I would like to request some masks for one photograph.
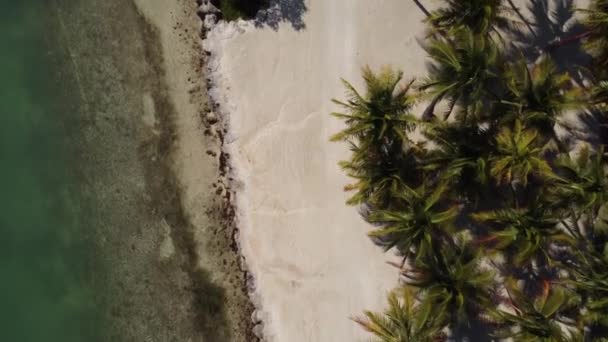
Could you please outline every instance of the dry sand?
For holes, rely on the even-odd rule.
[[[402,69],[408,77],[425,75],[425,54],[416,39],[423,36],[423,14],[412,1],[396,0],[379,1],[359,0],[309,0],[303,19],[306,27],[298,31],[284,21],[276,31],[268,27],[256,28],[250,23],[228,24],[220,23],[208,35],[205,48],[212,52],[212,62],[209,67],[216,87],[211,95],[221,104],[222,112],[229,117],[231,132],[226,148],[230,151],[240,186],[238,193],[240,244],[248,266],[255,280],[254,302],[259,309],[266,341],[297,342],[301,341],[314,342],[353,341],[367,336],[349,318],[367,309],[379,310],[386,306],[386,293],[398,284],[398,271],[385,263],[394,256],[384,253],[365,236],[371,227],[358,216],[355,208],[346,206],[343,188],[349,181],[337,165],[338,161],[348,157],[347,145],[328,142],[328,137],[343,126],[328,114],[337,109],[329,99],[344,97],[341,76],[361,88],[360,68],[368,63],[374,70],[388,63]]]
[[[241,249],[255,281],[253,298],[264,324],[263,334],[267,341],[292,342],[317,342],[354,341],[368,336],[348,319],[366,309],[379,310],[385,307],[385,294],[397,285],[397,271],[384,263],[395,256],[384,254],[364,234],[371,229],[356,213],[356,209],[343,204],[348,195],[341,190],[349,181],[336,163],[348,157],[347,146],[328,142],[328,136],[340,130],[342,124],[327,114],[337,109],[330,98],[341,98],[345,92],[339,80],[344,77],[361,90],[360,68],[367,64],[376,70],[386,63],[402,69],[407,77],[422,77],[426,74],[425,55],[417,40],[423,38],[424,15],[413,0],[309,0],[303,19],[306,28],[298,31],[284,21],[276,30],[243,22],[236,24],[219,23],[209,34],[204,47],[212,53],[212,61],[209,66],[215,87],[211,95],[221,106],[223,114],[229,117],[230,135],[226,148],[230,151],[239,183],[238,204]],[[553,36],[552,29],[541,25],[537,45],[545,46]],[[517,0],[524,16],[531,17],[526,8],[532,2]],[[421,1],[430,11],[437,2]],[[283,4],[298,4],[293,1],[278,1]],[[578,1],[580,7],[587,1]],[[551,4],[548,14],[555,8]]]

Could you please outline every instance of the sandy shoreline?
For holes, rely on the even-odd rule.
[[[65,47],[65,53],[62,80],[74,88],[74,128],[82,138],[74,144],[79,158],[77,171],[82,179],[84,196],[93,204],[79,223],[93,241],[96,265],[90,265],[92,282],[95,287],[95,307],[101,314],[102,341],[136,341],[251,342],[251,307],[245,288],[245,275],[239,265],[239,255],[233,248],[234,227],[220,160],[221,128],[208,117],[200,34],[201,22],[196,13],[196,1],[57,0],[52,2],[57,38]]]
[[[247,342],[254,341],[252,315],[253,308],[247,295],[245,273],[241,267],[240,257],[235,244],[234,214],[231,199],[235,196],[229,185],[227,156],[222,150],[225,129],[223,123],[213,112],[207,96],[204,66],[206,62],[202,53],[200,36],[202,23],[196,13],[196,1],[181,0],[170,6],[163,0],[144,1],[136,0],[141,12],[158,31],[163,57],[164,80],[167,86],[167,95],[173,106],[175,115],[172,116],[173,134],[170,151],[170,167],[178,183],[180,204],[191,235],[187,245],[179,245],[179,232],[172,228],[171,237],[177,250],[186,248],[191,260],[193,287],[193,304],[199,311],[196,315],[194,324],[200,327],[203,341],[240,341]],[[218,286],[216,290],[204,285],[197,289],[196,279]],[[216,321],[220,318],[226,321]]]
[[[266,341],[335,341],[356,340],[367,336],[349,318],[367,309],[376,310],[384,307],[386,293],[397,285],[398,273],[384,262],[393,259],[369,242],[365,234],[370,228],[356,213],[356,209],[344,205],[347,195],[341,190],[348,180],[336,163],[347,156],[347,146],[328,143],[328,137],[340,129],[340,123],[327,115],[335,109],[329,99],[345,94],[340,82],[340,76],[361,87],[360,68],[368,63],[373,69],[388,64],[403,69],[409,78],[425,74],[424,53],[416,40],[423,34],[423,14],[413,2],[389,1],[380,6],[364,1],[341,0],[327,1],[313,0],[305,3],[309,11],[303,13],[304,29],[296,30],[286,21],[276,31],[269,27],[257,28],[251,23],[219,24],[209,34],[204,47],[213,54],[209,67],[216,88],[210,92],[230,121],[228,149],[233,157],[236,178],[239,182],[237,201],[241,248],[255,281],[253,297],[264,325],[263,335]]]

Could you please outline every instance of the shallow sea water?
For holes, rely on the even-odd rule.
[[[51,6],[52,1],[36,0],[1,1],[0,10],[0,186],[0,269],[1,274],[0,289],[0,341],[95,341],[103,327],[100,308],[96,300],[97,289],[94,270],[100,270],[95,261],[95,247],[93,240],[94,222],[88,221],[86,213],[93,204],[82,192],[78,172],[77,144],[81,137],[76,128],[71,126],[81,115],[77,103],[81,100],[73,85],[65,78],[63,72],[66,47],[58,44],[53,31],[56,23]]]
[[[187,247],[193,244],[188,220],[182,217],[177,181],[170,171],[171,156],[167,141],[172,135],[170,118],[175,115],[164,78],[165,73],[157,29],[148,23],[131,0],[0,0],[0,342],[137,341],[200,341],[207,342],[238,341],[228,327],[224,310],[225,292],[201,269],[194,267]],[[144,119],[145,105],[151,98],[157,113],[167,119],[152,129]],[[170,233],[178,247],[170,258],[159,258],[159,248]],[[188,0],[175,0],[184,8],[197,8]],[[239,283],[241,274],[236,272],[231,282]],[[249,302],[239,293],[239,304]],[[175,31],[177,38],[187,31]]]

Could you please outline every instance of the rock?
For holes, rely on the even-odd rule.
[[[257,324],[253,327],[252,331],[255,336],[260,339],[264,338],[263,337],[264,331],[264,326],[261,324]]]
[[[213,125],[218,122],[218,118],[216,114],[212,111],[209,111],[205,116],[205,120],[211,125]]]
[[[212,29],[215,26],[217,22],[217,18],[215,14],[206,14],[203,23],[204,28],[210,30],[208,29]]]
[[[252,312],[251,319],[251,320],[254,325],[262,322],[261,312],[260,314],[259,310],[255,310]]]

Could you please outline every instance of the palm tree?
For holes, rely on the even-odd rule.
[[[608,255],[592,251],[579,253],[577,254],[575,266],[568,268],[573,278],[571,282],[577,289],[578,293],[582,294],[584,311],[582,317],[585,324],[589,327],[594,338],[599,338],[603,333],[603,337],[607,337],[605,332],[608,327]],[[601,244],[605,247],[607,244]]]
[[[365,91],[360,93],[346,80],[347,100],[335,102],[345,110],[332,114],[346,122],[346,128],[331,138],[350,144],[351,158],[339,164],[355,182],[344,189],[356,192],[347,203],[361,205],[364,218],[374,226],[369,236],[380,247],[398,252],[403,259],[399,266],[403,288],[389,296],[389,307],[382,313],[367,312],[354,320],[383,342],[463,340],[480,340],[471,334],[478,327],[496,330],[498,340],[561,342],[608,339],[608,278],[608,171],[605,164],[607,159],[602,148],[582,148],[576,157],[570,155],[571,146],[556,135],[557,125],[565,125],[564,115],[587,102],[595,112],[608,111],[608,35],[606,29],[607,0],[594,0],[585,22],[590,31],[582,35],[597,65],[590,87],[577,88],[568,76],[560,71],[547,55],[532,64],[522,56],[506,64],[507,46],[496,42],[502,30],[514,23],[508,16],[517,9],[511,0],[443,0],[445,7],[430,13],[431,34],[424,48],[430,58],[429,75],[419,85],[420,95],[411,91],[412,82],[400,89],[403,73],[387,68],[375,73],[364,67]],[[419,121],[411,114],[415,102],[423,97],[430,102]],[[555,8],[554,18],[570,18],[569,0]],[[435,107],[446,102],[447,109],[440,120],[435,117]],[[538,0],[533,7],[547,11],[548,1]],[[419,130],[426,139],[422,142],[412,138]],[[510,196],[499,193],[510,187]]]
[[[431,14],[422,3],[418,0],[412,0],[416,5],[423,13],[427,18],[431,17]]]
[[[589,148],[586,144],[579,151],[577,158],[572,158],[568,154],[562,155],[557,159],[556,164],[557,172],[561,175],[555,177],[557,186],[555,190],[558,200],[562,202],[565,206],[575,210],[581,217],[583,213],[588,213],[590,219],[594,219],[598,216],[600,208],[608,202],[608,167],[604,153],[604,149],[602,148],[595,152],[590,152]],[[576,216],[575,220],[577,221],[581,218]]]
[[[477,124],[462,124],[458,122],[453,123],[435,120],[426,124],[423,133],[427,140],[433,143],[435,148],[430,150],[421,161],[423,169],[433,174],[437,174],[454,185],[456,194],[460,194],[469,200],[476,199],[480,196],[479,190],[484,189],[488,178],[487,161],[493,147],[488,142],[492,140],[492,130],[482,128]]]
[[[586,29],[582,32],[570,37],[556,40],[547,46],[546,49],[550,49],[572,43],[577,43],[584,39],[584,46],[592,56],[594,60],[592,67],[594,71],[607,76],[607,71],[605,67],[608,63],[608,41],[607,37],[608,31],[608,0],[591,0],[588,9],[578,9],[578,11],[588,14],[583,19],[581,23]],[[547,0],[544,1],[546,8]],[[561,21],[562,25],[565,22]],[[565,3],[571,3],[571,1]]]
[[[352,158],[340,164],[357,182],[347,188],[358,192],[347,202],[351,204],[369,203],[367,204],[385,205],[390,192],[398,189],[401,182],[401,174],[406,166],[412,166],[415,145],[407,138],[407,133],[414,129],[417,121],[409,112],[416,98],[408,93],[412,82],[398,90],[398,86],[404,74],[387,67],[381,70],[379,74],[374,74],[369,67],[363,67],[363,77],[366,87],[366,92],[363,96],[349,83],[343,79],[348,98],[346,102],[333,100],[337,104],[343,107],[347,113],[332,113],[333,116],[344,119],[347,127],[331,137],[331,141],[345,141],[351,144]]]
[[[564,112],[569,109],[574,108],[579,104],[580,91],[572,87],[570,77],[565,73],[559,73],[554,64],[549,58],[544,58],[530,70],[522,57],[519,61],[508,66],[504,72],[504,77],[507,93],[505,98],[500,102],[507,107],[503,116],[497,119],[503,124],[511,123],[518,119],[525,121],[530,128],[534,128],[544,136],[552,137],[557,144],[561,144],[555,132],[554,127]]]
[[[570,275],[570,280],[565,283],[574,286],[578,293],[582,298],[582,321],[588,331],[590,340],[597,341],[603,341],[608,340],[608,222],[606,218],[606,200],[599,205],[603,208],[596,214],[592,213],[585,215],[589,219],[574,217],[572,221],[576,227],[582,226],[577,237],[578,241],[577,248],[571,251],[572,255],[568,260],[566,269]],[[572,210],[573,215],[578,215],[579,210]],[[587,163],[592,164],[593,156]],[[583,209],[585,204],[579,204]],[[579,159],[583,159],[579,154]]]
[[[353,178],[355,182],[346,186],[345,191],[356,190],[356,193],[347,200],[347,204],[352,205],[364,204],[371,209],[385,210],[391,208],[396,200],[393,194],[402,192],[407,184],[416,184],[420,179],[422,172],[418,165],[418,159],[423,155],[424,151],[420,146],[409,144],[402,146],[394,144],[377,150],[375,154],[369,153],[365,154],[362,148],[358,145],[351,143],[352,156],[350,160],[340,161],[339,164],[349,177]]]
[[[508,290],[510,311],[502,310],[498,312],[498,316],[507,324],[507,328],[497,334],[497,337],[505,339],[509,338],[515,341],[530,342],[578,342],[583,340],[579,333],[574,329],[564,324],[570,322],[566,319],[562,319],[562,313],[570,311],[571,307],[576,305],[576,298],[571,297],[569,298],[564,289],[556,287],[549,289],[541,296],[537,298],[531,298],[523,292],[519,290],[513,285]]]
[[[513,131],[507,127],[503,128],[496,138],[496,153],[491,160],[491,175],[500,183],[510,183],[516,180],[526,186],[531,175],[539,176],[542,178],[552,175],[551,167],[543,157],[543,148],[538,145],[538,133],[534,130],[525,130],[520,120],[516,120]]]
[[[589,340],[596,341],[608,341],[608,221],[606,217],[606,200],[601,205],[602,209],[596,214],[592,213],[585,215],[580,215],[578,210],[572,210],[572,225],[577,229],[582,225],[576,236],[578,240],[577,248],[570,251],[571,257],[566,260],[566,269],[571,278],[565,284],[573,285],[582,300],[581,320],[587,331]],[[585,159],[580,154],[578,159]],[[577,205],[584,208],[584,204]],[[584,164],[580,162],[576,164]]]
[[[591,95],[591,100],[593,104],[598,105],[604,107],[608,107],[608,81],[600,81],[593,89]]]
[[[382,210],[373,212],[368,218],[370,222],[382,226],[368,234],[378,244],[387,250],[395,247],[404,257],[404,262],[411,254],[415,255],[416,259],[427,258],[435,252],[441,240],[451,239],[449,233],[452,229],[451,225],[458,213],[456,208],[445,208],[445,204],[440,202],[441,198],[448,189],[447,184],[443,183],[438,185],[433,189],[425,184],[415,189],[405,186],[403,192],[395,193],[394,196],[403,202],[403,207],[393,210]]]
[[[507,28],[511,26],[512,22],[506,15],[512,10],[504,6],[502,0],[444,0],[446,6],[432,12],[429,21],[435,28],[447,31],[452,31],[464,28],[471,30],[476,35],[484,35],[490,32],[498,33],[498,30]]]
[[[605,68],[608,64],[608,0],[592,0],[588,9],[581,9],[587,14],[583,21],[583,25],[587,28],[585,44],[584,45],[595,59],[596,66]]]
[[[529,265],[532,260],[541,265],[551,259],[551,249],[554,244],[572,244],[574,240],[559,228],[560,217],[552,211],[548,205],[541,203],[540,197],[528,207],[519,209],[513,208],[501,209],[473,214],[472,218],[479,223],[492,224],[489,235],[481,240],[492,245],[491,249],[506,252],[506,257],[517,266]]]
[[[348,98],[346,102],[335,99],[331,100],[345,109],[346,113],[335,112],[331,115],[345,120],[347,128],[331,137],[331,141],[355,141],[363,143],[368,147],[374,144],[380,145],[394,142],[395,140],[408,141],[406,133],[415,129],[416,120],[414,116],[409,113],[416,99],[408,93],[413,81],[401,89],[397,88],[403,77],[403,73],[388,67],[383,68],[378,74],[374,74],[369,67],[363,67],[362,72],[366,87],[366,93],[362,96],[346,79],[342,81],[347,90]]]
[[[394,291],[388,296],[389,307],[381,314],[365,311],[365,318],[355,318],[354,320],[366,330],[374,335],[377,342],[434,342],[445,341],[446,337],[442,330],[445,325],[445,318],[437,315],[427,307],[422,310],[421,306],[417,304],[412,290],[407,287],[404,287],[396,291]]]
[[[482,109],[484,101],[491,92],[492,83],[497,77],[496,66],[501,58],[496,45],[490,40],[483,36],[474,35],[472,31],[467,29],[463,29],[454,33],[453,39],[449,40],[442,38],[432,39],[428,45],[424,47],[429,56],[433,61],[430,66],[429,77],[419,89],[428,91],[433,100],[423,115],[423,119],[427,120],[434,116],[434,109],[437,103],[446,98],[449,102],[449,109],[443,118],[447,120],[455,105],[459,104],[463,108],[463,122],[469,113],[478,114]]]
[[[432,258],[416,260],[414,268],[404,269],[402,275],[406,284],[418,288],[418,296],[421,301],[421,308],[422,312],[431,311],[436,317],[446,317],[449,321],[450,327],[453,333],[458,336],[475,322],[488,317],[488,312],[493,306],[492,299],[494,292],[494,282],[495,276],[494,272],[480,266],[481,261],[479,252],[465,243],[463,239],[456,239],[453,246],[436,249]]]

